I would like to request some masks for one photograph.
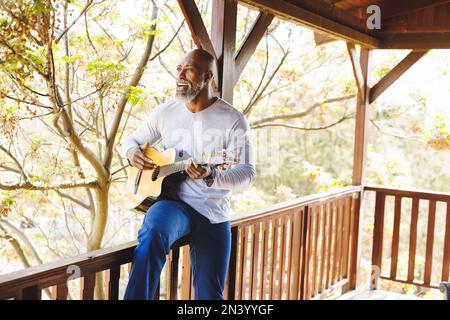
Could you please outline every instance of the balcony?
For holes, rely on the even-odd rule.
[[[303,197],[249,213],[237,214],[232,221],[232,249],[224,297],[230,300],[272,300],[345,299],[407,299],[411,297],[376,290],[379,281],[395,282],[421,287],[438,289],[441,282],[448,282],[450,265],[450,194],[403,190],[374,186],[351,186],[324,193]],[[96,274],[103,273],[106,300],[121,300],[131,266],[135,241],[117,247],[107,248],[0,276],[0,299],[42,299],[48,296],[52,299],[94,299]],[[154,299],[193,299],[193,292],[189,260],[188,239],[181,239],[172,246],[156,295]],[[362,240],[362,222],[364,218],[373,219],[373,238],[368,239],[371,243],[371,271],[360,267]],[[424,259],[417,259],[418,239],[424,235],[426,239]],[[69,295],[69,287],[74,283],[80,295]],[[399,248],[409,248],[401,256],[407,255],[407,259],[400,259]],[[359,279],[363,273],[373,274],[368,281]],[[406,244],[400,235],[406,231],[409,236]],[[428,211],[420,210],[424,204],[428,204]],[[399,273],[399,269],[406,270],[406,276]],[[374,208],[365,213],[363,208]],[[393,225],[387,224],[388,220],[393,220]],[[438,232],[442,229],[443,239]],[[370,285],[370,290],[364,289]]]

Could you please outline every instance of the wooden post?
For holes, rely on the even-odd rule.
[[[356,56],[356,52],[353,45],[349,44],[347,46],[352,64],[356,82],[358,89],[358,93],[356,111],[355,122],[354,152],[352,182],[353,185],[363,185],[364,177],[364,170],[366,162],[366,154],[368,129],[369,109],[369,101],[370,89],[368,85],[368,79],[370,67],[370,61],[371,51],[361,47],[359,62]],[[349,285],[349,289],[354,289],[358,286],[359,282],[357,271],[359,269],[361,253],[361,246],[358,245],[362,240],[362,228],[364,222],[361,210],[364,204],[364,194],[362,189],[355,203],[352,231],[352,259],[349,277],[350,281]]]
[[[356,114],[355,135],[353,169],[353,174],[352,181],[353,185],[362,185],[364,178],[364,170],[366,159],[367,135],[367,130],[369,115],[369,95],[368,78],[370,58],[370,51],[362,48],[359,61],[355,60],[355,55],[350,54],[353,67],[355,71],[355,76],[358,87],[359,94],[357,99]]]
[[[233,103],[234,75],[235,68],[234,57],[236,42],[236,30],[237,8],[237,2],[230,0],[213,0],[212,7],[212,14],[211,39],[216,53],[218,74],[219,78],[216,82],[218,83],[218,92],[222,98],[231,104]]]

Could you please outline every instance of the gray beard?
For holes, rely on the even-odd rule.
[[[184,92],[180,92],[176,90],[175,98],[180,102],[189,102],[195,99],[201,91],[202,90],[204,89],[206,85],[204,81],[200,82],[195,88],[190,85],[188,85],[188,89]]]

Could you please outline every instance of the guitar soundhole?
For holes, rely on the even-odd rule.
[[[156,181],[158,178],[158,176],[160,171],[160,167],[156,167],[152,174],[152,178],[151,176],[152,181]]]

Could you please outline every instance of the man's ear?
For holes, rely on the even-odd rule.
[[[205,76],[205,80],[208,81],[212,81],[213,77],[213,72],[210,70],[206,72]]]

